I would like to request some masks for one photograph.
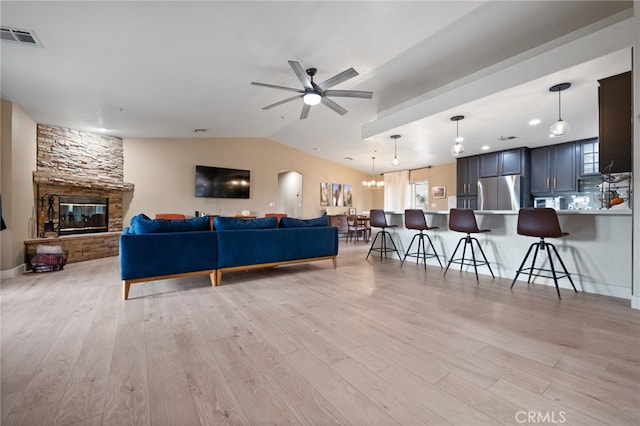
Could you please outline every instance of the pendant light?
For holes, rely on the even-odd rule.
[[[398,166],[399,164],[399,160],[397,156],[397,139],[401,137],[401,135],[399,135],[395,134],[397,135],[393,135],[389,136],[393,139],[394,139],[394,157],[392,161],[392,165],[394,166]]]
[[[558,121],[553,124],[550,128],[550,136],[554,137],[566,135],[570,131],[570,127],[568,123],[562,119],[561,114],[561,92],[571,87],[571,83],[560,83],[549,88],[549,92],[558,92]]]
[[[459,115],[451,117],[451,121],[456,121],[456,134],[455,145],[451,149],[451,153],[454,157],[458,157],[464,152],[464,148],[461,142],[465,139],[459,135],[459,121],[465,118],[463,115]]]
[[[372,179],[368,181],[363,181],[362,184],[365,187],[369,189],[379,189],[383,187],[384,185],[384,181],[376,181],[375,178],[375,161],[376,157],[372,155]]]

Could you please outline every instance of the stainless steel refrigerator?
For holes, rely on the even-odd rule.
[[[512,175],[508,176],[504,176],[485,178],[478,179],[478,210],[519,210],[521,205],[522,184],[520,175]]]

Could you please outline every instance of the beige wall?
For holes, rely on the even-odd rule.
[[[448,210],[448,197],[452,196],[456,196],[456,184],[457,180],[456,169],[456,162],[447,164],[414,170],[410,171],[410,181],[428,180],[430,189],[435,186],[444,186],[446,189],[446,194],[447,198],[442,199],[433,199],[429,195],[429,210]]]
[[[2,138],[1,145],[2,156],[0,160],[2,168],[0,186],[3,199],[3,215],[8,227],[0,233],[0,245],[2,249],[0,257],[0,271],[10,270],[24,263],[24,240],[28,239],[33,237],[35,220],[35,200],[32,174],[36,166],[36,123],[29,117],[15,104],[2,100],[2,129],[0,133]]]
[[[124,221],[125,227],[134,215],[142,213],[152,216],[159,212],[174,212],[193,215],[196,210],[210,214],[235,215],[246,209],[259,216],[278,211],[278,173],[285,171],[299,171],[303,176],[303,218],[318,217],[326,208],[320,206],[320,182],[351,184],[353,188],[353,204],[360,211],[375,208],[372,191],[364,189],[360,183],[370,176],[354,170],[269,140],[258,138],[223,138],[217,139],[124,139],[124,178],[135,185],[135,191],[124,195]],[[204,165],[251,170],[251,198],[246,200],[228,199],[196,198],[194,194],[196,165]],[[348,208],[342,207],[330,207],[330,214],[342,214]]]

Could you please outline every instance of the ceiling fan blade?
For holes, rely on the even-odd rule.
[[[308,117],[311,107],[311,106],[305,103],[303,103],[303,107],[301,112],[300,119],[305,119]]]
[[[268,110],[275,107],[294,100],[302,98],[303,95],[296,95],[298,96],[291,97],[267,106],[262,108],[264,110]]]
[[[350,68],[332,77],[317,85],[319,89],[323,91],[340,83],[356,76],[359,75],[353,68]]]
[[[306,89],[313,90],[313,86],[312,86],[310,78],[302,67],[299,62],[293,61],[288,61],[291,67],[298,78],[302,84]]]
[[[337,113],[341,115],[345,115],[348,111],[344,108],[328,98],[323,96],[321,99],[322,104],[323,104],[333,110]]]
[[[304,91],[300,89],[292,88],[281,86],[268,84],[255,82],[252,82],[251,85],[264,87],[276,89],[285,90],[300,93],[304,93]]]
[[[326,96],[345,97],[356,98],[371,99],[373,95],[373,92],[367,91],[343,90],[328,90],[324,92],[325,97]]]

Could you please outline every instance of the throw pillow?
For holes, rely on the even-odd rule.
[[[208,216],[198,217],[199,218],[169,220],[163,219],[149,219],[139,218],[134,222],[132,219],[132,224],[130,228],[131,233],[138,234],[156,233],[179,232],[202,231],[210,230],[209,221]]]
[[[282,217],[280,221],[280,227],[284,228],[305,227],[321,227],[328,226],[328,216],[327,215],[316,218],[310,219],[299,219],[287,217]]]
[[[150,220],[150,217],[142,213],[141,213],[133,217],[132,218],[130,224],[131,225],[141,220]]]
[[[247,219],[228,217],[215,217],[214,222],[214,228],[219,231],[226,230],[260,229],[269,229],[277,227],[277,218],[275,217],[258,218],[252,219]]]

